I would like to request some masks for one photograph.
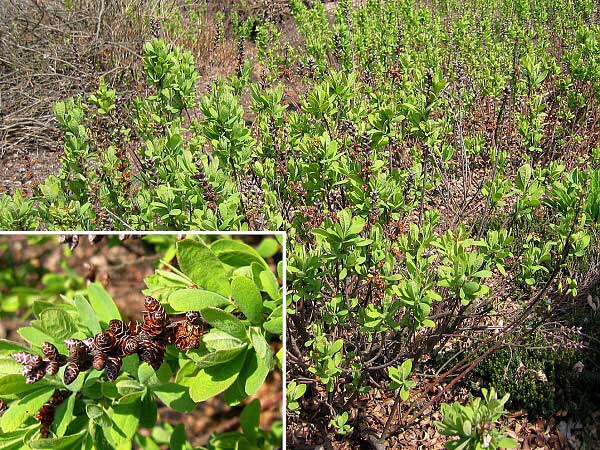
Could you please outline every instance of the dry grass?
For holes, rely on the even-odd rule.
[[[202,80],[198,89],[204,92],[215,78],[232,74],[236,69],[237,43],[227,39],[217,39],[215,13],[222,12],[227,20],[229,13],[240,6],[237,0],[212,1],[193,0],[6,0],[0,3],[0,192],[21,189],[28,193],[48,175],[57,171],[62,143],[61,134],[52,112],[53,105],[56,101],[81,94],[93,92],[97,87],[99,78],[104,77],[108,84],[116,88],[120,101],[126,101],[143,92],[142,56],[143,45],[152,36],[153,24],[158,25],[160,36],[173,44],[181,45],[194,53]]]

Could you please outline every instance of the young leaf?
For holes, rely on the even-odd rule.
[[[228,297],[231,291],[229,280],[225,269],[216,255],[203,243],[195,240],[185,239],[177,243],[177,250],[178,260],[181,270],[195,283],[200,287],[208,290],[216,292]]]
[[[262,310],[263,304],[261,294],[253,281],[245,277],[238,277],[233,279],[231,286],[233,299],[242,313],[246,316],[251,323],[256,324],[263,323]]]
[[[238,377],[246,359],[246,351],[226,364],[215,366],[200,370],[190,381],[190,396],[196,402],[202,402],[224,391],[235,382]]]
[[[168,302],[175,311],[176,312],[198,311],[210,307],[214,307],[218,308],[226,306],[230,304],[229,299],[217,293],[200,289],[181,289],[173,292],[168,298]]]
[[[245,327],[241,321],[231,314],[219,309],[211,307],[201,310],[201,314],[204,320],[212,326],[232,336],[241,340],[246,340],[247,338]]]
[[[96,282],[89,285],[88,290],[88,295],[89,301],[104,329],[108,327],[110,320],[116,319],[121,320],[121,316],[119,311],[112,298],[100,283]]]
[[[0,419],[0,426],[4,432],[11,432],[17,430],[26,419],[34,415],[49,399],[54,391],[55,387],[46,385],[38,388],[13,404],[11,406]]]

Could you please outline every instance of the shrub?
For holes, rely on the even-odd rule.
[[[441,404],[443,422],[435,422],[445,436],[455,436],[459,439],[447,443],[445,447],[451,450],[480,450],[486,448],[493,449],[516,448],[518,444],[514,439],[507,437],[504,430],[495,429],[495,423],[505,413],[504,406],[509,397],[508,393],[499,400],[493,387],[489,390],[482,388],[483,398],[470,398],[468,404],[464,406],[457,402],[450,404]]]

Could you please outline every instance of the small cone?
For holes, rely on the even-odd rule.
[[[122,363],[121,358],[117,357],[109,356],[106,361],[105,367],[105,371],[107,376],[108,381],[115,381],[118,377],[121,369]]]
[[[64,381],[65,385],[69,385],[75,381],[80,372],[80,369],[78,365],[74,362],[69,362],[65,368],[64,377]]]
[[[97,370],[101,370],[105,367],[106,359],[105,361],[105,356],[102,354],[98,354],[94,356],[92,364],[93,368]]]

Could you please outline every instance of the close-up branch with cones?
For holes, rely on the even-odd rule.
[[[281,236],[253,237],[235,239],[225,236],[196,236],[158,235],[131,237],[125,240],[118,236],[65,238],[58,236],[0,237],[0,450],[51,448],[70,449],[198,449],[227,450],[254,445],[259,449],[272,450],[282,447],[282,361],[283,305]]]
[[[64,379],[65,386],[72,384],[80,373],[89,369],[104,370],[108,381],[115,381],[120,374],[123,358],[134,354],[138,355],[140,361],[148,363],[154,370],[158,370],[163,362],[167,344],[174,344],[178,350],[185,351],[199,347],[200,339],[206,330],[198,311],[188,311],[183,320],[173,321],[157,299],[147,296],[144,303],[146,309],[143,313],[143,322],[128,323],[115,319],[110,321],[109,328],[94,336],[83,340],[70,338],[64,341],[69,351],[68,356],[62,355],[54,345],[48,342],[43,343],[41,349],[44,356],[23,352],[18,352],[12,355],[17,362],[23,365],[23,374],[28,384],[36,383],[46,375],[52,376],[57,374],[61,366],[65,366]]]

